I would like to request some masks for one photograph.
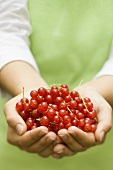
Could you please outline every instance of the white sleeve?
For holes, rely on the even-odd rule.
[[[101,70],[97,73],[96,78],[102,76],[109,75],[113,76],[113,41],[112,44],[110,54],[108,59],[103,66]]]
[[[27,0],[0,0],[0,69],[10,62],[18,60],[24,61],[28,63],[33,66],[37,71],[38,69],[38,68],[33,56],[30,50],[30,46],[29,37],[32,31],[30,23],[29,13],[27,7]]]

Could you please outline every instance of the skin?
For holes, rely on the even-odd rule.
[[[15,61],[4,66],[0,72],[1,82],[1,86],[9,92],[14,97],[6,103],[4,107],[4,111],[8,125],[7,137],[7,141],[11,144],[16,146],[23,150],[28,152],[35,153],[43,157],[53,156],[53,157],[58,159],[66,156],[70,156],[83,151],[93,146],[100,144],[104,142],[107,134],[112,126],[112,116],[113,96],[113,90],[112,86],[113,82],[113,76],[105,76],[86,83],[81,86],[74,88],[78,90],[83,97],[85,96],[90,97],[97,111],[98,126],[95,134],[83,132],[83,131],[75,127],[71,127],[67,130],[63,129],[58,132],[58,135],[52,132],[48,132],[47,128],[43,126],[33,130],[27,132],[26,125],[22,119],[17,113],[15,109],[15,105],[18,100],[22,97],[22,92],[23,86],[25,89],[25,96],[29,98],[29,94],[30,90],[36,89],[42,86],[46,88],[47,84],[43,79],[38,72],[37,72],[28,64],[24,62],[20,61]],[[106,82],[110,82],[107,85]]]
[[[89,96],[92,101],[97,111],[97,116],[98,124],[97,129],[95,133],[87,133],[75,127],[74,126],[69,128],[68,130],[64,130],[64,129],[59,131],[58,134],[62,140],[66,145],[59,144],[55,146],[54,150],[55,154],[53,154],[53,157],[57,158],[61,158],[65,156],[70,156],[76,154],[76,153],[84,151],[89,148],[96,145],[103,143],[105,139],[107,134],[111,128],[112,124],[112,109],[110,105],[106,101],[97,91],[96,89],[89,85],[90,83],[88,84],[84,84],[86,85],[76,88],[81,92],[82,96]],[[97,81],[96,79],[95,81]],[[100,81],[99,79],[98,81]]]

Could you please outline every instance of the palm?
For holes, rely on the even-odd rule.
[[[64,156],[67,156],[72,155],[85,150],[91,147],[92,146],[102,143],[104,140],[107,132],[111,129],[112,119],[112,110],[110,106],[100,94],[94,89],[87,86],[83,86],[75,89],[79,91],[79,92],[82,97],[89,97],[93,103],[95,108],[97,112],[97,120],[98,124],[95,133],[88,132],[85,132],[78,128],[73,126],[71,127],[67,130],[64,129],[59,131],[58,134],[62,140],[65,144],[66,145],[60,144],[59,144],[55,146],[54,151],[58,153],[53,155],[54,157],[58,157],[60,158]]]

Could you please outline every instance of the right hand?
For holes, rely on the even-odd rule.
[[[42,126],[37,128],[30,131],[27,131],[27,129],[26,125],[24,121],[17,112],[15,108],[16,103],[19,101],[22,95],[18,95],[10,100],[5,104],[4,109],[5,114],[8,125],[7,137],[7,141],[11,144],[16,146],[23,150],[24,150],[31,153],[36,153],[41,156],[43,157],[47,157],[53,154],[53,149],[55,145],[61,142],[60,138],[53,132],[48,132],[48,130],[46,127]]]

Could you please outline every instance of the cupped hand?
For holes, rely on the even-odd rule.
[[[53,149],[56,144],[60,142],[59,137],[53,132],[48,132],[48,128],[47,128],[43,126],[37,128],[30,131],[27,131],[27,128],[25,123],[23,119],[20,117],[15,108],[16,103],[19,101],[22,95],[18,95],[10,100],[5,104],[4,109],[5,114],[8,125],[7,137],[7,141],[11,144],[16,146],[23,150],[24,150],[31,153],[36,153],[43,157],[47,157],[53,154]],[[27,94],[26,95],[27,97]]]
[[[82,97],[89,97],[93,103],[95,108],[97,112],[97,120],[98,124],[95,133],[87,132],[85,132],[78,128],[73,126],[68,129],[69,130],[63,129],[58,132],[59,137],[60,137],[64,144],[57,144],[54,148],[54,152],[53,157],[56,158],[61,158],[65,156],[70,156],[80,152],[84,151],[89,148],[96,145],[103,143],[105,139],[107,134],[111,128],[112,126],[112,109],[111,107],[103,97],[93,88],[89,86],[84,86],[77,88],[77,89]]]

